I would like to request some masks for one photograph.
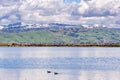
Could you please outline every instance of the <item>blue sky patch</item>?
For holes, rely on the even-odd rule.
[[[64,0],[65,3],[73,3],[74,2],[79,3],[81,1],[79,0]]]

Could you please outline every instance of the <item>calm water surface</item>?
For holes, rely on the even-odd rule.
[[[95,47],[89,48],[91,47],[85,48],[79,47],[1,47],[0,50],[0,80],[119,80],[120,78],[120,48],[99,48]],[[47,71],[51,71],[51,73],[47,73]],[[55,72],[59,74],[55,75]]]

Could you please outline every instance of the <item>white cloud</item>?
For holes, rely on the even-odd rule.
[[[9,24],[11,21],[7,19],[2,19],[0,22],[2,24]]]
[[[82,1],[82,3],[80,3],[80,7],[78,8],[80,8],[79,12],[84,12],[82,13],[83,15],[84,16],[90,16],[88,17],[95,16],[114,16],[119,14],[120,10],[119,6],[120,8],[120,0],[104,0],[106,1],[98,0],[93,0],[89,1]]]
[[[3,20],[7,20],[7,18],[9,22],[20,20],[24,22],[34,23],[38,23],[42,21],[49,22],[69,22],[84,23],[84,24],[91,20],[96,21],[94,20],[102,21],[109,20],[110,15],[112,17],[110,21],[116,20],[116,18],[119,19],[120,15],[120,0],[86,0],[81,0],[81,2],[80,3],[76,3],[68,4],[63,3],[63,0],[1,0],[0,5],[0,9],[1,13],[0,16],[0,22],[6,22]],[[19,13],[19,17],[18,15]]]
[[[9,19],[15,21],[13,20],[18,20],[18,17],[15,15],[11,15],[9,18]]]
[[[83,14],[89,10],[89,5],[84,1],[83,0],[80,4],[79,8],[78,9],[79,13],[82,14]]]

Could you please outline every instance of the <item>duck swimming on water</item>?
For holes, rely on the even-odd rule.
[[[47,71],[47,73],[51,73],[51,71]]]
[[[60,73],[54,72],[54,75],[58,75]]]
[[[60,73],[54,72],[54,75],[58,75]],[[53,73],[51,71],[47,71],[47,73]]]

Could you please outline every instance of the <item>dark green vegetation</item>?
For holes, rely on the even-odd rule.
[[[120,44],[120,29],[106,28],[90,28],[92,29],[84,28],[80,28],[76,27],[68,28],[60,27],[62,28],[56,27],[58,28],[52,27],[54,28],[50,27],[52,28],[35,29],[28,30],[26,31],[27,30],[23,31],[25,30],[18,32],[14,31],[10,32],[0,31],[0,43],[27,43],[44,44],[52,44],[50,43],[55,44],[114,44],[112,43],[116,44]]]

